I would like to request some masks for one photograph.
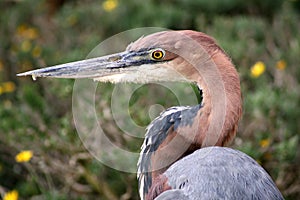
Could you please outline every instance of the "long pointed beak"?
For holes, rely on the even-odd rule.
[[[134,65],[134,60],[130,59],[132,52],[128,52],[124,52],[118,53],[101,57],[100,57],[62,64],[54,66],[39,69],[17,74],[17,76],[32,76],[33,80],[36,80],[37,77],[43,77],[66,78],[94,78],[112,75],[118,73],[123,68],[129,66]]]

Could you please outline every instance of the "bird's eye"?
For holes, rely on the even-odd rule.
[[[165,55],[165,51],[161,49],[158,49],[154,50],[151,54],[151,58],[155,60],[159,60],[163,58]]]

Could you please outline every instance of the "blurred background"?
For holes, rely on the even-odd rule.
[[[204,32],[216,38],[218,42],[232,58],[240,74],[244,103],[244,113],[237,136],[231,146],[240,150],[251,156],[269,172],[286,199],[300,199],[300,153],[299,149],[300,113],[300,0],[251,0],[247,1],[237,0],[151,0],[147,1],[129,0],[105,0],[101,1],[83,0],[2,0],[0,4],[1,8],[0,21],[0,181],[0,193],[2,198],[7,200],[26,199],[51,199],[55,200],[74,199],[138,199],[136,174],[123,173],[105,166],[92,157],[83,146],[77,135],[72,116],[72,94],[73,80],[38,79],[35,83],[29,77],[21,78],[16,77],[16,73],[51,65],[83,59],[100,42],[113,35],[129,29],[148,26],[162,27],[172,29],[191,29]],[[150,105],[159,104],[165,108],[179,104],[171,92],[165,89],[151,84],[136,91],[130,101],[128,107],[132,120],[145,127],[151,120],[147,112]],[[110,104],[111,84],[101,84],[101,99],[97,108],[103,117],[102,127],[115,143],[138,153],[143,141],[124,136],[111,115]],[[182,85],[182,93],[186,92]]]

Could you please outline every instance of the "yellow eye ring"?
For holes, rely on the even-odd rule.
[[[165,55],[165,51],[161,49],[157,49],[153,51],[152,50],[151,57],[151,58],[155,60],[159,60],[163,58]]]

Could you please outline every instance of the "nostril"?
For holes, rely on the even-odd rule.
[[[108,58],[109,63],[110,62],[114,62],[117,61],[121,59],[121,56],[117,55],[116,56],[112,56]]]

